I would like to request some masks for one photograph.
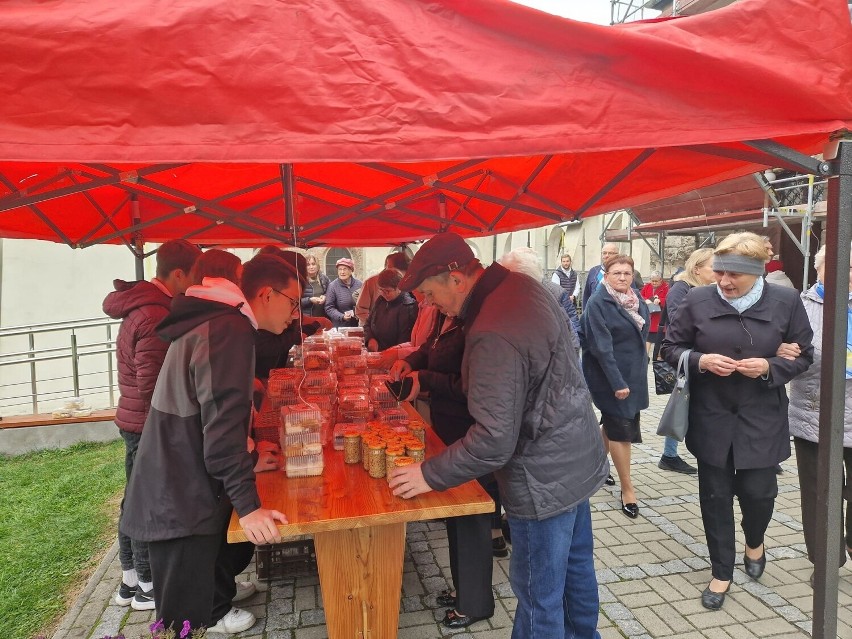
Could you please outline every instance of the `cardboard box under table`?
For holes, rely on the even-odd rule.
[[[336,451],[329,445],[324,448],[324,474],[314,477],[288,478],[282,470],[257,474],[257,486],[263,507],[284,512],[289,523],[278,527],[285,539],[307,534],[313,534],[329,639],[361,637],[388,638],[397,636],[406,528],[406,522],[494,512],[494,502],[475,480],[443,492],[433,491],[409,500],[393,497],[385,478],[371,478],[360,464],[344,464],[342,451]],[[446,447],[428,426],[426,431],[427,459]],[[235,513],[229,525],[228,541],[232,543],[247,541]],[[414,415],[413,409],[406,403],[405,408]]]

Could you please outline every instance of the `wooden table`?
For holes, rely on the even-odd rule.
[[[385,479],[372,479],[360,464],[347,465],[343,461],[343,453],[328,445],[324,452],[325,471],[320,477],[288,478],[282,470],[257,474],[257,487],[263,507],[283,511],[290,523],[278,526],[283,538],[313,533],[329,639],[385,639],[397,636],[406,528],[406,522],[493,512],[494,502],[475,480],[443,492],[433,491],[409,500],[393,497]],[[227,532],[230,543],[248,541],[234,512]],[[427,458],[440,452],[446,447],[428,426],[426,430]]]

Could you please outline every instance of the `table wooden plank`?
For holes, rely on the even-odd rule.
[[[284,537],[439,518],[493,512],[494,502],[475,480],[443,492],[434,491],[406,500],[392,495],[385,478],[377,479],[370,477],[360,464],[346,465],[343,460],[343,453],[328,445],[324,451],[325,472],[319,477],[288,478],[283,470],[257,474],[257,485],[262,507],[281,511],[288,517],[288,524],[277,526]],[[446,447],[428,425],[426,429],[427,458],[440,453]],[[229,527],[227,540],[231,543],[248,541],[234,512]],[[406,409],[413,412],[409,404]]]

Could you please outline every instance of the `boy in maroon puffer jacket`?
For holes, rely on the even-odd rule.
[[[184,239],[165,242],[158,251],[156,277],[149,281],[126,282],[117,278],[114,282],[115,290],[107,295],[103,303],[103,312],[112,318],[123,320],[116,339],[116,350],[120,396],[115,420],[126,446],[125,464],[127,481],[129,480],[144,424],[150,408],[151,398],[169,343],[158,336],[155,331],[157,326],[169,313],[173,296],[184,293],[190,284],[190,270],[202,251]],[[122,582],[115,600],[120,607],[130,605],[137,610],[149,610],[155,607],[147,543],[135,541],[119,532],[119,553],[122,570]]]

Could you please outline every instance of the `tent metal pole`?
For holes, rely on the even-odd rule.
[[[841,514],[843,479],[843,447],[846,382],[845,378],[848,294],[848,274],[852,236],[852,138],[848,137],[837,143],[837,155],[831,166],[836,177],[828,180],[825,288],[821,374],[817,484],[815,568],[813,611],[813,639],[829,639],[837,636],[838,576],[838,549],[842,545]],[[833,155],[827,150],[826,157]]]
[[[145,279],[144,268],[144,243],[141,231],[138,230],[133,233],[133,240],[135,261],[136,281]],[[141,217],[139,201],[137,195],[133,194],[130,202],[132,223],[135,226],[141,223]]]
[[[294,191],[295,185],[293,167],[292,163],[280,164],[281,179],[283,194],[285,213],[285,232],[292,232],[293,244],[297,246],[296,237],[296,230],[294,217],[295,213]]]

